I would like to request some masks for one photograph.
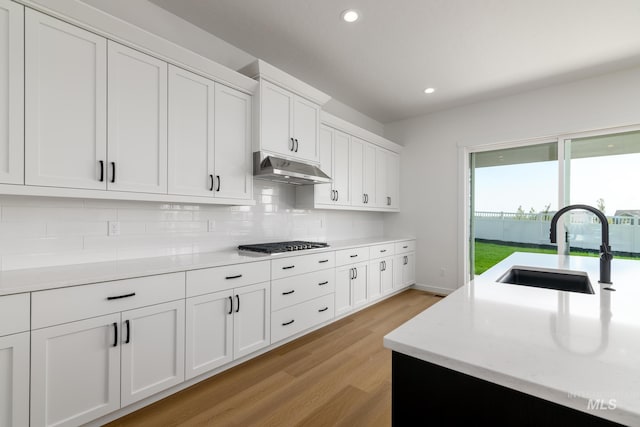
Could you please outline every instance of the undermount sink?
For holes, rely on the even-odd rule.
[[[513,266],[496,281],[502,283],[543,288],[590,294],[594,294],[594,292],[589,279],[587,273],[579,271],[562,270],[520,266]]]

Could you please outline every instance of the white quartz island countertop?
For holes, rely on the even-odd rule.
[[[91,263],[6,271],[0,272],[0,296],[4,295],[28,292],[139,277],[230,265],[270,260],[285,257],[303,256],[312,253],[325,252],[415,239],[411,237],[402,238],[379,237],[336,241],[328,241],[330,246],[326,248],[288,252],[273,255],[255,254],[245,252],[241,253],[236,249],[222,251],[181,255]]]
[[[384,337],[384,345],[394,351],[513,389],[625,425],[640,426],[640,261],[614,259],[612,266],[613,291],[602,289],[608,285],[599,285],[599,258],[520,253],[515,253],[442,300]],[[580,270],[588,273],[595,294],[585,294],[499,283],[495,281],[513,265]]]

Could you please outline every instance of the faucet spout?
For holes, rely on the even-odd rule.
[[[579,209],[589,211],[595,214],[599,218],[601,225],[600,267],[600,283],[611,284],[611,261],[613,257],[609,243],[609,225],[606,217],[600,210],[588,205],[575,204],[577,205],[569,205],[556,212],[551,221],[550,234],[550,243],[557,243],[557,223],[560,217],[565,213],[571,210]]]

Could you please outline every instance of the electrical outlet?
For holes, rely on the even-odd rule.
[[[213,219],[209,219],[207,223],[207,226],[208,232],[212,232],[215,231],[215,220]]]
[[[120,222],[118,221],[109,221],[108,224],[108,235],[111,236],[119,236],[120,234]]]

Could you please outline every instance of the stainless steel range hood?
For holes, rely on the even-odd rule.
[[[262,152],[253,152],[254,178],[284,183],[299,185],[306,185],[331,183],[332,179],[316,166],[314,165],[273,156]]]

